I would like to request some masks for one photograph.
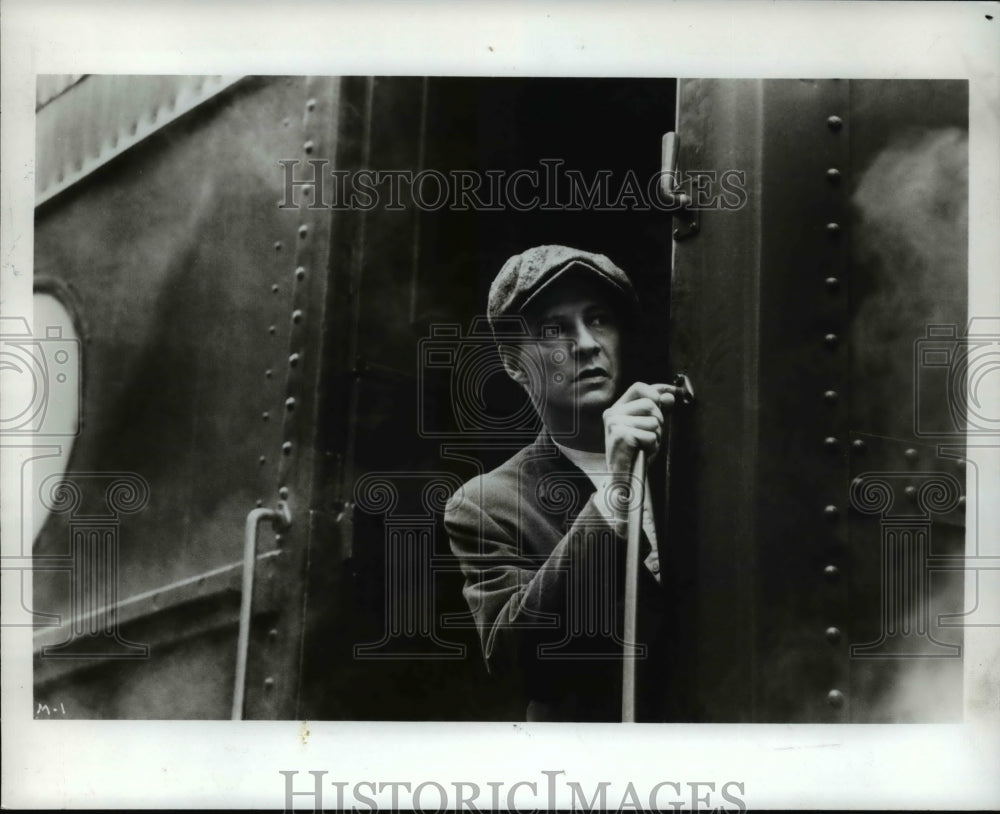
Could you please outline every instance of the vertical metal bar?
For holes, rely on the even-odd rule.
[[[635,656],[627,651],[637,645],[637,591],[640,541],[642,530],[642,516],[645,497],[645,484],[646,468],[645,453],[640,449],[636,455],[631,472],[631,487],[639,492],[630,496],[627,530],[627,537],[624,610],[623,680],[622,691],[622,722],[635,722]]]
[[[248,513],[245,523],[243,558],[243,566],[236,669],[231,720],[242,720],[246,685],[246,678],[252,605],[257,544],[257,532],[260,522],[268,520],[274,523],[277,528],[287,528],[291,519],[287,504],[281,501],[277,509],[255,508]]]

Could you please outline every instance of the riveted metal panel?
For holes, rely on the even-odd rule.
[[[255,610],[247,677],[246,718],[289,719],[298,716],[309,571],[314,550],[336,549],[335,538],[317,516],[326,498],[322,473],[328,465],[317,442],[318,427],[332,417],[325,415],[320,393],[324,348],[331,325],[327,312],[327,291],[331,284],[330,255],[332,210],[314,203],[315,192],[301,195],[295,214],[297,226],[277,286],[292,291],[284,311],[275,318],[286,326],[284,343],[276,351],[274,374],[284,382],[282,397],[273,404],[276,420],[281,421],[281,438],[271,451],[278,464],[278,489],[272,498],[286,501],[292,514],[291,528],[271,536],[281,556],[265,566],[263,577],[274,581],[278,604],[268,607],[266,595]],[[313,77],[305,80],[297,114],[299,142],[295,150],[281,159],[298,159],[307,170],[297,169],[294,177],[312,177],[312,167],[307,161],[326,161],[319,171],[325,174],[335,167],[341,99],[339,79]],[[324,558],[315,556],[317,568]]]
[[[851,613],[843,634],[851,656],[852,720],[863,722],[961,721],[962,715],[962,628],[964,574],[959,565],[965,553],[965,463],[957,449],[944,449],[868,434],[852,433],[850,506],[849,511],[850,550],[844,574],[852,599]]]
[[[698,211],[699,231],[676,243],[671,327],[674,368],[687,370],[699,395],[695,410],[676,418],[671,506],[672,537],[690,541],[673,565],[682,575],[681,651],[694,654],[696,681],[673,680],[689,720],[813,721],[882,720],[884,687],[920,673],[851,658],[858,629],[869,631],[872,606],[879,601],[881,547],[851,507],[851,477],[858,474],[861,432],[914,447],[914,399],[928,399],[928,391],[916,388],[913,350],[930,320],[961,324],[965,313],[963,88],[961,84],[823,80],[681,81],[679,101],[680,169],[746,170],[747,201],[737,211]],[[940,424],[949,416],[947,404],[931,396],[927,414]],[[955,510],[933,526],[955,530],[961,521]],[[954,614],[962,600],[951,590],[942,605]],[[941,675],[952,687],[957,672],[951,665]],[[957,189],[940,189],[945,177],[957,179]],[[941,546],[960,532],[940,531]],[[932,280],[935,266],[945,279]]]
[[[791,80],[767,82],[764,89],[760,315],[759,464],[756,474],[758,569],[758,715],[762,720],[837,721],[848,720],[847,655],[843,642],[825,631],[842,626],[846,600],[843,585],[824,579],[824,569],[839,562],[846,540],[843,488],[847,474],[843,448],[850,391],[846,341],[850,276],[848,267],[847,190],[841,179],[849,174],[849,83],[838,80]],[[832,437],[839,443],[840,455],[826,440]]]
[[[149,484],[149,500],[144,510],[120,518],[116,579],[118,600],[124,604],[178,583],[188,584],[186,605],[220,592],[213,579],[200,580],[241,560],[243,518],[256,504],[276,501],[292,296],[292,262],[297,240],[298,214],[277,208],[284,190],[277,158],[301,151],[304,79],[252,79],[158,132],[36,211],[36,272],[61,282],[72,294],[83,324],[83,399],[80,430],[69,472],[131,472]],[[218,665],[202,670],[195,649],[170,650],[152,643],[148,659],[131,666],[152,687],[160,670],[209,676],[204,685],[172,696],[175,716],[227,717],[233,675]],[[33,597],[38,610],[72,619],[68,572],[36,572]],[[54,512],[35,542],[35,555],[59,558],[67,555],[71,517]],[[276,546],[264,536],[259,608],[280,615],[290,610],[267,585]],[[104,709],[109,716],[145,717],[153,700],[107,696]],[[236,629],[230,622],[219,634],[219,665],[235,662]],[[103,496],[84,481],[81,512],[93,511]],[[171,614],[164,613],[158,630],[144,644],[171,640]],[[113,673],[120,662],[82,659],[75,666]],[[164,694],[177,682],[163,678]],[[85,116],[78,127],[91,127]]]

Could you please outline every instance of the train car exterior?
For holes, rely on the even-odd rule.
[[[491,278],[507,256],[538,243],[566,243],[606,253],[629,271],[641,296],[650,343],[635,369],[654,377],[689,374],[698,400],[673,423],[669,493],[657,496],[669,525],[676,665],[662,681],[682,721],[863,721],[961,718],[961,628],[942,619],[963,612],[964,436],[933,366],[913,363],[921,341],[947,345],[950,336],[926,331],[966,323],[967,88],[962,82],[86,76],[39,84],[35,291],[64,307],[79,347],[79,412],[68,461],[41,450],[34,460],[34,482],[47,518],[34,541],[35,693],[40,708],[62,704],[68,717],[485,720],[520,719],[524,704],[498,693],[485,669],[441,522],[444,501],[463,481],[506,458],[525,439],[493,431],[524,405],[493,363],[472,394],[456,391],[456,370],[437,352],[449,345],[494,350],[478,319]],[[681,213],[636,206],[620,192],[617,207],[547,205],[466,206],[391,196],[391,171],[427,172],[427,181],[574,169],[588,178],[652,178],[662,169],[661,136],[677,132],[679,171],[716,185],[729,170],[747,195],[700,197],[694,186]],[[374,169],[390,174],[369,201],[341,184]],[[930,707],[919,699],[929,685],[945,700]]]

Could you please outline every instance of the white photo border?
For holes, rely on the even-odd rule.
[[[41,74],[111,73],[701,77],[965,78],[970,82],[970,317],[1000,315],[1000,19],[998,3],[581,3],[287,2],[281,3],[6,0],[2,12],[2,190],[0,194],[0,281],[4,314],[28,314],[31,300],[35,75]],[[45,721],[32,719],[31,630],[3,628],[3,806],[31,808],[282,807],[286,800],[284,771],[297,771],[296,790],[309,789],[309,771],[326,771],[325,781],[440,783],[534,782],[543,788],[548,770],[591,787],[600,779],[614,783],[616,806],[628,781],[641,791],[663,781],[743,783],[743,799],[750,808],[994,808],[1000,804],[1000,709],[992,721],[930,726],[666,725],[662,726],[394,723]],[[1,497],[5,531],[16,512],[17,451],[5,450]],[[1000,458],[993,449],[980,458],[981,495],[1000,494]],[[1000,508],[982,506],[980,536],[1000,537]],[[296,807],[312,809],[311,797],[296,797]],[[326,785],[328,807],[335,805],[334,786]],[[20,597],[3,595],[4,612]]]

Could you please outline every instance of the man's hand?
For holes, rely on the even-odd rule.
[[[665,384],[649,384],[638,382],[630,386],[622,396],[603,413],[605,432],[605,450],[608,469],[617,483],[627,483],[636,453],[640,449],[646,452],[647,458],[652,458],[659,449],[663,433],[664,412],[670,411],[681,392],[680,388]]]

